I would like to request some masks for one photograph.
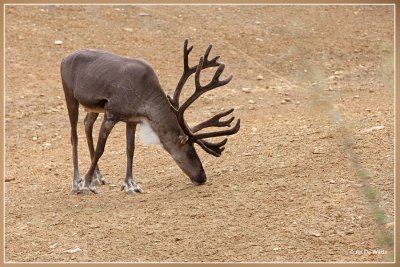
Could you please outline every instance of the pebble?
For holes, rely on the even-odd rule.
[[[66,253],[70,253],[71,254],[76,253],[82,251],[79,247],[78,247],[71,249],[63,251]]]
[[[311,235],[316,237],[320,237],[322,235],[318,232],[312,232]]]
[[[139,13],[139,16],[150,16],[150,14],[146,13]]]
[[[335,184],[337,183],[333,180],[330,180],[329,183],[331,184]]]
[[[122,29],[129,32],[133,32],[133,29],[131,28],[124,28]]]
[[[374,131],[381,130],[385,128],[385,126],[381,125],[377,126],[375,126],[361,130],[361,133],[369,133]]]
[[[249,100],[248,103],[253,104],[255,104],[255,101],[253,100]]]
[[[324,154],[324,152],[322,148],[318,147],[314,148],[315,149],[311,152],[314,154]]]
[[[251,89],[249,88],[242,88],[242,91],[246,93],[250,93],[251,91]]]
[[[51,245],[48,247],[53,249],[57,247],[58,245],[58,243],[55,243]]]
[[[56,45],[62,45],[63,43],[63,41],[59,40],[57,40],[53,43]]]
[[[264,78],[261,74],[257,76],[256,80],[263,80]]]
[[[272,251],[278,251],[282,249],[280,247],[276,247],[272,249],[274,250]]]
[[[354,234],[354,230],[348,230],[347,232],[346,230],[346,235],[349,235]]]

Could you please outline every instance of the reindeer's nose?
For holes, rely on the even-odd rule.
[[[192,183],[196,185],[201,185],[205,183],[207,179],[206,176],[205,172],[203,172],[205,171],[201,172],[198,176],[193,179],[192,178]]]

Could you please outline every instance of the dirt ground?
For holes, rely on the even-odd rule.
[[[5,261],[10,262],[332,262],[372,262],[391,261],[394,212],[394,173],[393,6],[87,6],[5,6],[5,54],[6,58],[5,123],[6,142],[5,199]],[[222,77],[235,76],[228,85],[204,95],[187,113],[187,119],[192,123],[201,121],[224,109],[235,108],[234,117],[242,119],[239,134],[230,137],[222,157],[216,158],[197,148],[208,176],[208,183],[194,187],[162,147],[137,145],[134,160],[134,176],[146,193],[129,196],[119,190],[126,170],[125,141],[125,126],[122,122],[113,129],[99,164],[110,184],[98,187],[99,194],[70,195],[73,170],[69,122],[60,79],[59,64],[65,55],[82,48],[97,48],[130,57],[144,58],[153,66],[165,91],[171,95],[182,72],[182,45],[186,37],[194,47],[189,61],[194,65],[209,43],[214,45],[211,55],[220,55],[226,67]],[[84,113],[82,108],[78,132],[80,175],[84,175],[90,162],[83,126]],[[188,97],[195,84],[191,78],[183,96]]]

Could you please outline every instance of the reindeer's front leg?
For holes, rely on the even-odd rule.
[[[94,176],[97,164],[104,151],[105,144],[110,133],[113,128],[118,121],[112,114],[108,114],[106,111],[100,130],[96,149],[89,169],[85,176],[82,187],[80,189],[80,193],[86,194],[92,192],[97,193],[96,190]]]
[[[132,170],[133,164],[133,158],[134,154],[135,142],[136,123],[127,123],[126,130],[126,142],[127,160],[127,164],[126,177],[123,184],[122,183],[121,191],[123,190],[128,194],[134,194],[135,192],[142,193],[143,193],[143,191],[136,183],[133,178]]]

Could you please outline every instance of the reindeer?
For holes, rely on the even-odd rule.
[[[218,114],[194,127],[190,127],[184,118],[184,112],[190,105],[204,93],[227,84],[231,81],[232,75],[223,81],[219,79],[225,67],[223,63],[218,62],[219,55],[209,61],[208,57],[212,46],[210,44],[197,65],[190,67],[188,58],[193,46],[188,47],[187,38],[184,42],[183,56],[184,66],[183,72],[172,97],[166,95],[161,86],[155,72],[147,62],[141,59],[132,59],[115,55],[107,52],[89,49],[84,49],[73,53],[65,57],[61,63],[61,78],[71,126],[71,139],[74,171],[71,194],[81,194],[97,193],[96,184],[105,184],[105,179],[101,174],[98,166],[98,162],[103,153],[108,136],[116,123],[121,121],[126,123],[126,143],[127,163],[126,176],[120,189],[129,194],[143,191],[134,181],[132,173],[132,166],[135,144],[135,134],[137,123],[140,127],[146,143],[146,134],[149,143],[160,143],[165,150],[170,154],[180,168],[191,180],[193,184],[200,185],[206,183],[206,175],[199,157],[194,147],[195,143],[211,155],[218,157],[224,150],[227,138],[220,142],[214,143],[204,140],[208,138],[232,135],[238,132],[240,127],[240,119],[231,127],[234,117],[221,121],[221,119],[232,113],[234,108]],[[79,109],[80,104],[88,112],[84,121],[86,136],[91,158],[91,164],[83,180],[79,177],[78,162],[78,143],[77,128]],[[187,80],[194,73],[195,91],[181,106],[179,102],[180,93]],[[218,67],[211,81],[206,85],[200,85],[200,76],[202,69]],[[96,149],[94,149],[92,130],[99,113],[105,113],[99,133]],[[198,133],[207,127],[230,127],[226,130]]]

